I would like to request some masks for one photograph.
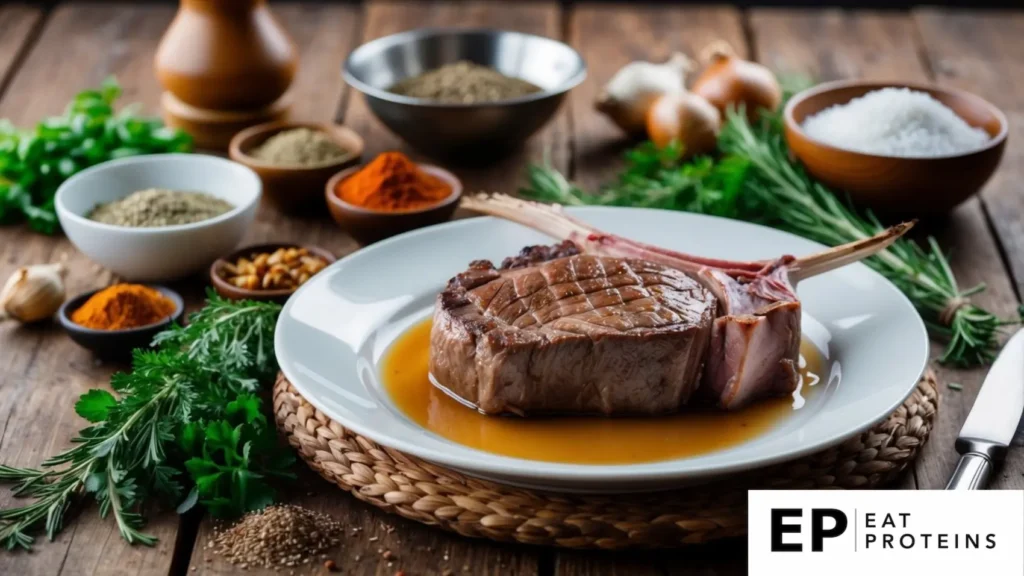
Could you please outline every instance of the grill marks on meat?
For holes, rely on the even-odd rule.
[[[657,247],[607,233],[565,214],[559,206],[526,201],[499,194],[478,194],[464,197],[460,204],[466,208],[522,224],[556,238],[574,242],[582,253],[597,256],[643,260],[681,271],[700,282],[718,298],[720,305],[714,324],[702,386],[711,400],[728,409],[738,408],[757,398],[791,393],[798,383],[801,307],[793,288],[794,283],[857,261],[884,250],[913,227],[913,221],[899,224],[872,236],[799,258],[785,256],[775,261],[729,261],[692,255]]]
[[[560,257],[570,246],[528,248],[501,269],[479,261],[451,280],[438,299],[431,336],[431,374],[454,394],[488,413],[574,412],[579,413],[656,413],[676,411],[687,401],[698,383],[716,306],[711,294],[683,272],[646,261],[584,255]],[[553,255],[554,261],[535,263]]]

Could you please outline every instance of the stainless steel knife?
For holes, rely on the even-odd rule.
[[[986,377],[981,389],[956,442],[956,449],[962,456],[946,490],[976,490],[985,488],[994,461],[1004,458],[1024,413],[1024,329],[1012,336],[1000,353]]]

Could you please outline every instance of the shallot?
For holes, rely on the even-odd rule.
[[[721,125],[721,116],[718,110],[704,98],[689,92],[673,94],[665,94],[657,100],[648,112],[646,125],[648,136],[660,149],[675,141],[682,145],[685,157],[709,153],[715,150],[717,143],[717,138]]]
[[[782,90],[774,74],[763,65],[738,57],[729,44],[722,40],[709,45],[702,54],[701,59],[707,66],[694,83],[691,92],[701,96],[711,103],[724,115],[728,107],[744,108],[749,119],[755,120],[762,109],[772,111],[777,109],[782,99]]]

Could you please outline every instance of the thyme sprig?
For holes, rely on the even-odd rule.
[[[592,195],[576,187],[548,164],[532,165],[527,169],[527,186],[520,191],[525,197],[571,205],[585,204],[652,207],[716,215],[761,223],[786,230],[828,245],[836,245],[871,236],[884,228],[872,213],[858,210],[809,176],[791,157],[784,141],[779,117],[765,116],[763,121],[754,126],[741,111],[730,111],[719,137],[720,158],[699,157],[683,162],[681,148],[673,144],[660,150],[648,141],[626,152],[626,168],[617,180]],[[1019,322],[1019,318],[1002,319],[969,301],[971,296],[985,290],[984,284],[961,290],[946,258],[934,238],[928,238],[924,246],[905,238],[865,262],[890,280],[910,299],[923,318],[932,336],[948,343],[939,361],[962,368],[991,363],[998,349],[998,335],[1002,326]]]
[[[144,519],[140,512],[142,504],[156,499],[174,503],[183,512],[199,502],[217,516],[235,515],[267,505],[274,495],[267,478],[290,476],[291,454],[277,445],[275,434],[261,411],[261,400],[250,392],[274,373],[273,332],[280,307],[275,304],[225,301],[211,293],[207,306],[191,316],[188,326],[173,328],[157,336],[158,351],[135,351],[132,372],[114,374],[110,384],[118,397],[102,389],[94,389],[81,396],[74,409],[91,424],[71,440],[74,446],[43,462],[40,469],[0,466],[0,482],[13,484],[16,496],[37,498],[29,505],[0,511],[0,541],[6,548],[30,548],[34,540],[30,532],[41,525],[51,540],[62,530],[68,508],[89,493],[98,502],[101,518],[112,514],[125,541],[152,545],[157,539],[142,531]]]

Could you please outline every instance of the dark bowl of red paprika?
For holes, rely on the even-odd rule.
[[[168,328],[174,323],[181,324],[185,311],[184,301],[178,293],[168,288],[157,285],[147,285],[175,303],[175,310],[170,316],[156,323],[134,328],[105,330],[88,328],[78,324],[71,319],[72,314],[91,297],[102,289],[89,291],[67,300],[59,309],[57,315],[58,321],[75,343],[91,351],[98,357],[106,360],[123,361],[130,360],[133,350],[150,348],[156,334]]]
[[[396,235],[416,229],[445,222],[450,219],[459,204],[463,189],[461,182],[454,174],[438,166],[419,164],[418,169],[445,182],[450,187],[450,193],[443,199],[434,204],[407,210],[374,210],[347,202],[340,197],[337,190],[342,183],[363,167],[353,167],[338,173],[329,180],[325,188],[327,205],[333,219],[360,244],[365,245]]]

